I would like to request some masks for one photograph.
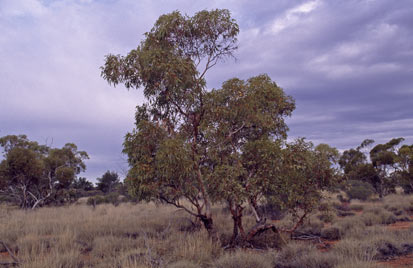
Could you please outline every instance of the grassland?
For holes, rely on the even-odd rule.
[[[95,209],[85,205],[77,205],[41,208],[34,211],[24,211],[5,206],[0,206],[0,238],[19,262],[19,267],[32,268],[63,267],[137,267],[141,268],[154,267],[210,267],[263,268],[278,267],[282,268],[375,267],[394,267],[391,260],[413,253],[413,228],[410,223],[413,206],[413,196],[391,195],[381,201],[341,203],[333,199],[324,201],[319,208],[298,231],[293,239],[286,235],[281,239],[277,235],[270,233],[262,234],[255,242],[256,248],[233,249],[227,250],[209,240],[205,231],[194,226],[193,221],[187,214],[170,206],[158,205],[152,203],[144,204],[99,205]],[[231,235],[232,223],[223,206],[218,205],[214,208],[216,216],[215,220],[224,245]],[[0,263],[12,263],[13,260],[5,247],[0,244]],[[275,223],[280,226],[289,224],[288,215]],[[253,218],[247,215],[245,221],[247,226],[254,224]]]

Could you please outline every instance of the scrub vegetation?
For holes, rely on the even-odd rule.
[[[340,209],[333,206],[339,203],[334,197],[324,200],[322,204],[331,205],[329,212],[334,218],[326,222],[322,216],[327,211],[318,209],[292,234],[286,233],[274,234],[270,232],[261,234],[255,238],[250,247],[225,247],[232,235],[231,217],[226,213],[227,207],[218,204],[212,207],[222,244],[218,245],[208,237],[208,232],[194,223],[195,218],[172,206],[152,203],[123,203],[117,206],[109,204],[98,205],[94,208],[83,204],[60,207],[45,207],[32,211],[23,210],[3,205],[0,210],[0,236],[5,245],[0,245],[0,263],[9,263],[10,268],[14,261],[7,249],[14,255],[20,267],[239,267],[391,267],[391,260],[413,253],[413,227],[410,214],[413,210],[413,197],[405,195],[390,195],[379,201],[362,202],[358,201],[351,202],[348,208],[357,214],[343,217],[339,215]],[[288,213],[280,220],[272,220],[279,229],[291,224]],[[247,211],[245,222],[247,226],[256,224],[252,211]],[[396,202],[404,205],[395,211],[393,206]]]

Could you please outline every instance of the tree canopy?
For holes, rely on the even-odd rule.
[[[344,172],[344,176],[348,179],[354,181],[361,181],[369,183],[380,197],[395,191],[395,186],[400,185],[404,188],[405,192],[409,193],[412,185],[411,158],[412,160],[411,146],[407,145],[400,145],[405,140],[402,138],[394,138],[386,143],[375,145],[371,150],[365,150],[370,146],[374,145],[374,141],[370,139],[364,140],[359,147],[344,151],[340,158],[339,163]]]
[[[97,178],[97,189],[100,190],[105,193],[109,193],[113,191],[120,183],[119,175],[116,172],[107,170],[102,176],[102,177]]]

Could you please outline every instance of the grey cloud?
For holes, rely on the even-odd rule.
[[[236,61],[228,59],[208,74],[208,88],[219,88],[224,80],[234,77],[246,78],[266,72],[290,95],[296,99],[297,109],[288,121],[291,138],[304,136],[316,143],[324,142],[343,149],[355,146],[368,137],[383,143],[393,137],[404,136],[409,143],[413,143],[413,74],[413,6],[409,0],[391,1],[324,1],[320,0],[302,1],[222,1],[136,1],[130,0],[78,1],[2,0],[0,6],[0,57],[5,64],[0,64],[0,135],[25,133],[40,142],[53,137],[56,147],[72,141],[91,155],[86,176],[93,180],[108,169],[125,173],[125,158],[121,153],[124,134],[133,128],[135,106],[144,100],[140,91],[126,91],[122,86],[110,87],[99,75],[106,54],[124,54],[138,45],[144,34],[161,14],[177,10],[190,15],[201,9],[229,8],[240,25],[239,48]]]

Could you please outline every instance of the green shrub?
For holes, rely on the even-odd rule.
[[[106,195],[99,195],[93,196],[88,198],[87,203],[89,205],[109,204],[112,204],[116,206],[123,202],[127,201],[126,198],[120,198],[120,197],[119,193],[115,192],[113,192]]]
[[[369,199],[375,192],[374,188],[369,183],[361,181],[354,180],[350,180],[348,190],[347,188],[346,193],[350,199],[356,199],[365,201]]]

